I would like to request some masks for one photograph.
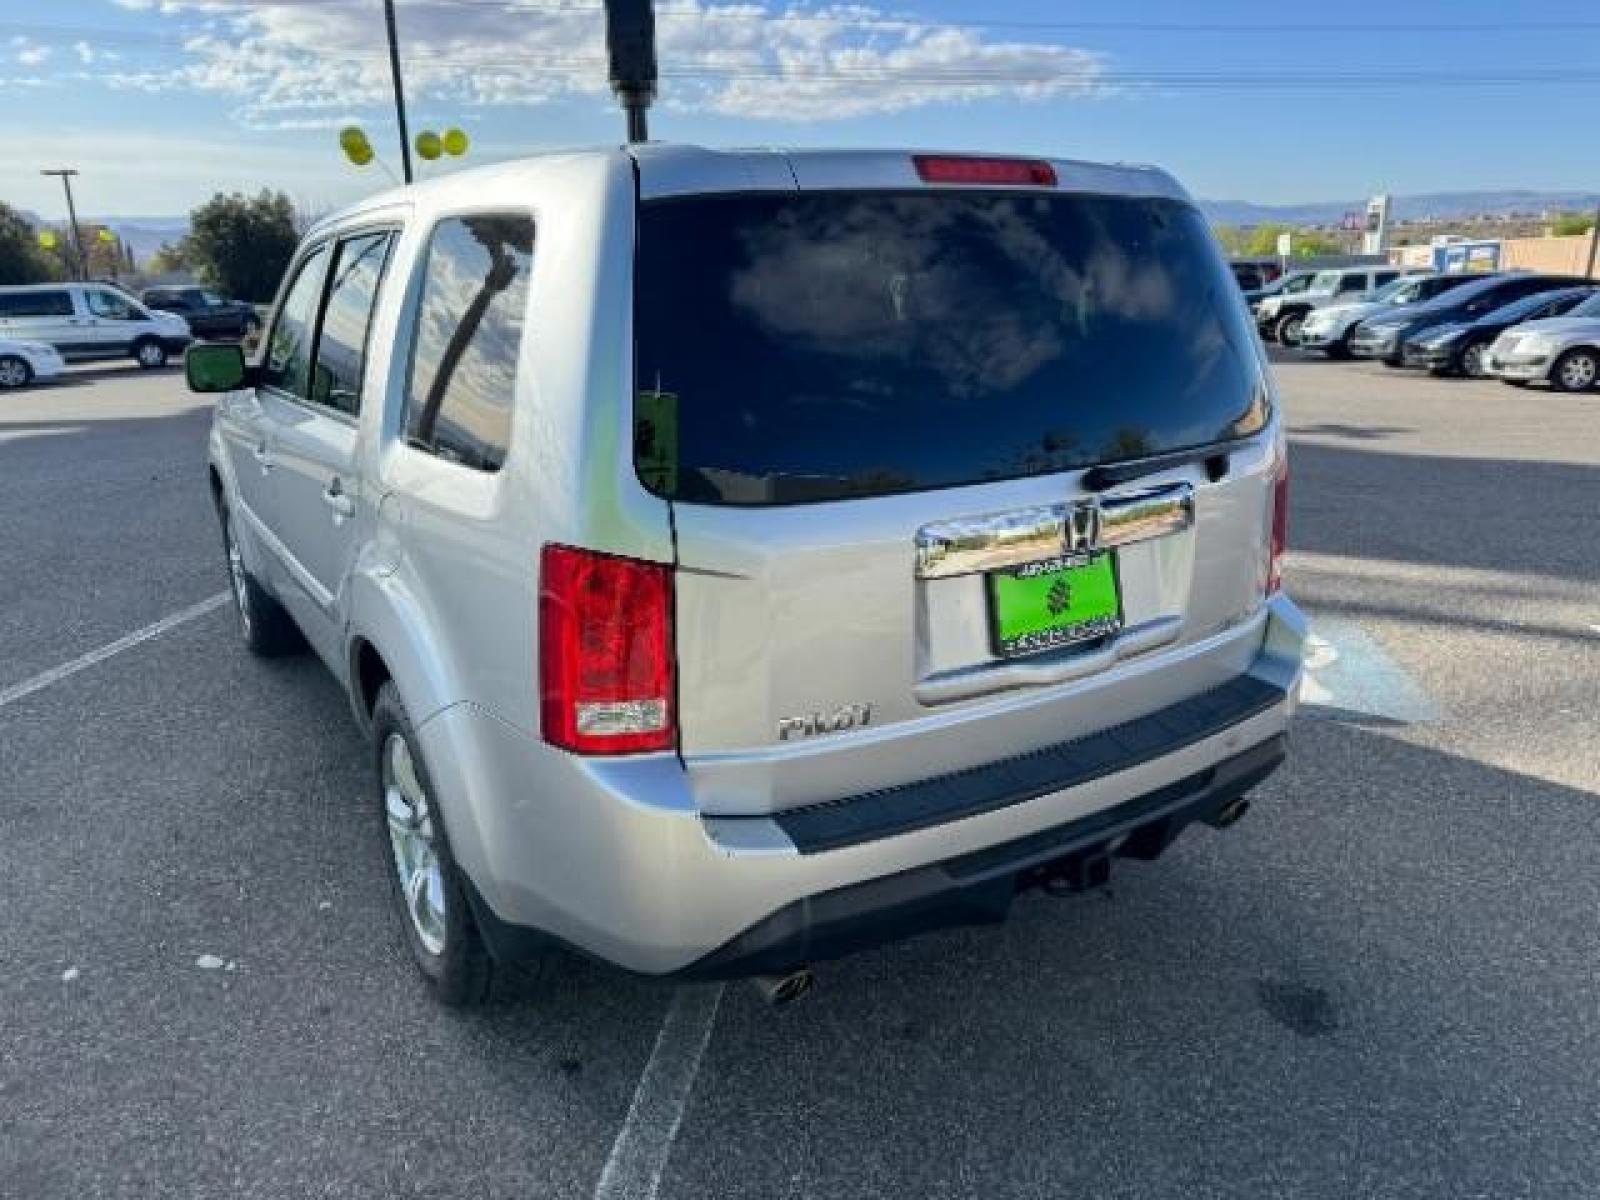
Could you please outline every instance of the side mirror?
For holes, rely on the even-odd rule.
[[[237,344],[219,343],[197,343],[189,347],[185,356],[185,373],[189,390],[199,393],[224,393],[250,386],[252,373],[246,364],[242,350]]]

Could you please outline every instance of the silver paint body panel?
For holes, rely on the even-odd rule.
[[[1143,715],[1253,670],[1293,688],[1305,625],[1286,597],[1263,597],[1270,483],[1283,448],[1278,423],[1233,450],[1227,476],[1214,482],[1197,466],[1175,468],[1103,495],[1102,536],[1116,543],[1127,627],[1107,647],[996,662],[988,644],[982,574],[919,571],[919,532],[982,518],[1017,524],[1084,498],[1077,472],[866,500],[759,508],[670,505],[641,486],[632,463],[633,247],[638,200],[712,191],[918,187],[908,152],[728,152],[649,146],[556,154],[473,171],[378,197],[318,224],[306,245],[376,224],[400,229],[377,305],[357,423],[278,396],[242,392],[219,398],[209,457],[236,512],[248,568],[287,604],[337,678],[350,685],[356,652],[368,645],[384,659],[417,729],[457,859],[501,920],[539,928],[637,971],[680,969],[791,901],[1032,833],[1160,787],[1284,730],[1293,701],[1213,738],[1114,776],[985,815],[833,852],[801,856],[772,819],[774,812],[994,761]],[[538,551],[551,541],[677,565],[676,624],[682,752],[584,760],[547,745],[538,732]],[[479,211],[532,213],[536,227],[526,331],[516,376],[511,442],[503,470],[486,475],[407,447],[399,429],[422,252],[438,219]],[[1159,170],[1056,161],[1062,189],[1188,198]],[[870,720],[812,737],[780,738],[783,719],[870,705]],[[284,500],[292,485],[317,495],[337,472],[355,510]]]

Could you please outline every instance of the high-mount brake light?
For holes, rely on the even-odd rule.
[[[672,574],[670,566],[551,544],[542,548],[539,605],[541,718],[543,736],[548,742],[581,755],[637,753],[672,749],[676,733],[672,631]]]
[[[920,179],[927,183],[979,185],[1014,185],[1055,186],[1058,179],[1053,165],[1046,160],[965,156],[944,156],[914,155],[913,161]]]

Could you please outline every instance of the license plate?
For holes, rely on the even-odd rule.
[[[1115,559],[1110,552],[1087,557],[1062,557],[988,574],[992,644],[997,655],[1008,657],[1037,653],[1107,636],[1122,628],[1122,608]]]

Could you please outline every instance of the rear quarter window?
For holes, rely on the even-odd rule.
[[[527,215],[483,214],[443,220],[434,229],[423,261],[423,283],[413,336],[405,414],[406,439],[414,447],[478,470],[495,471],[502,465],[509,445],[516,372],[523,337],[534,240],[534,221]]]
[[[769,504],[888,494],[1022,477],[1135,458],[1246,436],[1264,427],[1266,408],[1258,360],[1237,287],[1199,214],[1187,205],[1151,198],[932,190],[911,193],[800,193],[702,196],[642,204],[636,265],[636,464],[645,486],[674,499],[712,503]]]
[[[63,291],[20,292],[5,294],[0,292],[0,317],[19,318],[23,317],[72,316],[74,311],[70,293]]]

